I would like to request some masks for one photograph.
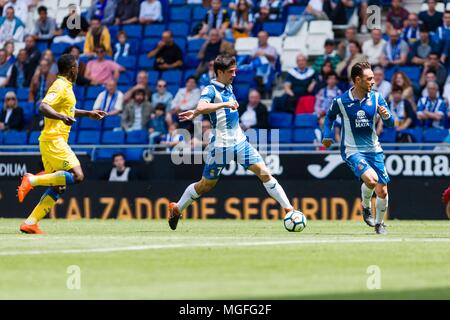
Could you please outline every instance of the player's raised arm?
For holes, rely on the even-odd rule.
[[[385,127],[394,127],[395,121],[394,123],[394,119],[391,114],[388,106],[384,98],[379,94],[378,93],[377,104],[377,111],[381,118]]]
[[[47,104],[43,102],[40,105],[39,110],[44,116],[45,117],[52,119],[59,120],[63,121],[66,125],[71,125],[76,121],[74,118],[64,114],[56,112],[52,107]]]
[[[322,143],[326,148],[329,148],[334,141],[333,124],[336,119],[337,116],[340,112],[338,104],[336,99],[333,99],[333,100],[332,104],[330,108],[327,112],[324,119],[324,129]]]
[[[105,111],[99,110],[94,110],[90,111],[77,109],[75,111],[75,117],[87,117],[91,118],[95,120],[100,120],[104,118],[104,117],[108,115]]]

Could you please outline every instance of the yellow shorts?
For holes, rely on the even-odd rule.
[[[41,141],[39,142],[44,168],[46,173],[50,173],[61,170],[68,171],[77,166],[80,166],[80,163],[78,159],[75,154],[67,143],[63,138],[62,138],[51,141]]]

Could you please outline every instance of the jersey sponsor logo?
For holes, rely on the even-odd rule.
[[[364,110],[359,110],[356,115],[357,116],[355,120],[355,126],[356,128],[369,127],[370,125],[369,121]]]

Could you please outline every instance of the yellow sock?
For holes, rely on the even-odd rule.
[[[64,186],[75,183],[72,174],[66,171],[59,171],[49,174],[40,175],[32,176],[30,178],[30,182],[32,186]]]
[[[56,203],[60,196],[53,188],[49,188],[43,195],[40,200],[40,201],[26,220],[25,223],[28,224],[35,224],[44,218],[51,210]]]

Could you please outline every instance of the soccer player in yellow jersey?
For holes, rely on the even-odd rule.
[[[75,108],[76,100],[73,90],[73,84],[76,80],[78,72],[78,65],[75,57],[69,54],[63,54],[58,61],[59,74],[57,80],[52,84],[40,105],[39,109],[44,116],[44,126],[39,139],[39,144],[45,173],[41,175],[25,174],[17,191],[18,201],[22,202],[30,190],[37,186],[49,186],[30,215],[20,227],[21,232],[33,234],[43,234],[37,223],[49,213],[58,199],[65,190],[66,185],[83,182],[84,176],[79,161],[68,144],[68,139],[72,123],[76,122],[75,117],[89,117],[100,121],[107,114],[103,111],[97,110],[91,111],[79,110]]]

